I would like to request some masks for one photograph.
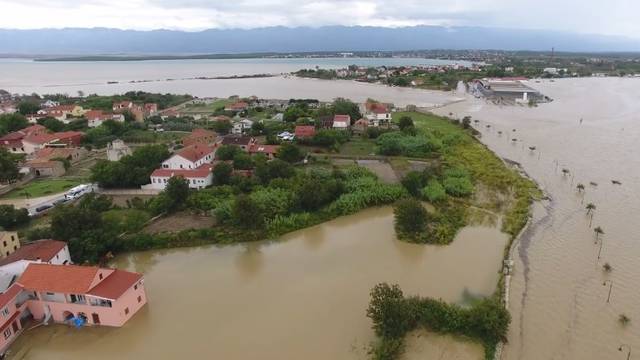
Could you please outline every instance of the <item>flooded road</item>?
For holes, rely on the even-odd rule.
[[[365,315],[370,289],[381,281],[399,283],[405,293],[437,297],[453,302],[464,302],[475,296],[488,295],[494,291],[507,237],[493,228],[477,226],[464,228],[452,244],[444,247],[409,244],[395,240],[392,209],[384,207],[369,210],[287,235],[281,241],[219,247],[213,246],[135,253],[116,258],[115,266],[144,273],[150,303],[121,329],[93,328],[76,329],[64,326],[41,327],[23,334],[12,348],[10,359],[200,359],[367,359],[367,346],[374,338],[371,323]],[[476,344],[460,343],[449,337],[416,334],[408,343],[407,359],[423,358],[425,354],[446,359],[482,359],[483,348]]]
[[[524,107],[499,107],[474,99],[437,110],[444,115],[451,113],[457,117],[468,115],[481,121],[474,126],[482,132],[482,141],[501,156],[519,162],[552,198],[535,206],[532,226],[525,234],[516,252],[516,267],[511,289],[510,309],[513,319],[503,359],[626,359],[627,352],[618,352],[620,344],[628,344],[637,352],[640,348],[640,221],[640,157],[637,151],[640,138],[640,79],[604,78],[587,78],[546,81],[530,84],[555,100],[551,103],[532,108]],[[600,243],[596,244],[593,228],[599,225],[605,231],[599,260]],[[597,206],[591,227],[584,207],[590,202]],[[632,319],[625,328],[617,320],[622,312]],[[609,273],[603,272],[603,263],[609,263],[614,269]],[[586,186],[584,193],[578,192],[576,187],[579,182]],[[610,302],[606,303],[611,280],[613,284]],[[621,185],[612,184],[612,180],[620,181]],[[565,176],[561,169],[569,170]]]

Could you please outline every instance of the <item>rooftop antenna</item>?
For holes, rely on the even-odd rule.
[[[555,53],[555,49],[556,48],[552,47],[551,52],[551,57],[550,61],[553,62]]]

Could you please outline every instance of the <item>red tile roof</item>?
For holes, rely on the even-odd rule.
[[[87,294],[107,299],[116,300],[129,289],[133,286],[142,278],[142,274],[120,270],[116,269],[103,280],[91,289]]]
[[[169,177],[177,176],[185,178],[206,178],[211,173],[212,165],[210,164],[205,164],[195,169],[167,169],[161,168],[154,170],[150,177]]]
[[[0,295],[0,308],[4,307],[6,305],[12,300],[22,291],[22,287],[18,284],[14,283],[6,290],[1,294]]]
[[[45,144],[59,139],[56,135],[47,133],[34,133],[28,135],[23,138],[23,142],[28,142],[34,144],[41,144],[39,145]]]
[[[230,145],[245,146],[251,144],[254,140],[252,137],[246,136],[228,135],[223,138],[222,145]]]
[[[276,154],[280,146],[276,145],[269,145],[255,144],[250,147],[249,152],[252,153],[275,154]]]
[[[193,144],[182,149],[178,152],[176,154],[192,162],[196,162],[214,151],[213,147],[203,144]]]
[[[343,122],[349,124],[350,124],[350,116],[348,115],[335,115],[334,118],[334,124],[337,122]]]
[[[300,125],[295,127],[295,132],[294,132],[296,137],[313,137],[315,134],[315,128],[314,126],[304,125]]]
[[[16,282],[28,290],[70,294],[84,294],[88,292],[100,268],[91,266],[65,265],[56,265],[37,263],[30,263],[24,272]]]
[[[84,136],[84,132],[72,131],[68,131],[64,132],[59,132],[52,134],[55,135],[61,141],[77,137],[81,137]]]
[[[374,102],[367,102],[366,105],[366,110],[373,113],[380,114],[387,113],[389,112],[387,106],[383,104]]]
[[[13,253],[4,258],[0,259],[0,266],[2,266],[20,260],[28,260],[32,261],[41,260],[44,262],[49,262],[67,245],[66,242],[47,239],[45,240],[39,240],[26,244],[19,248]]]
[[[240,101],[226,106],[225,109],[237,111],[238,110],[243,110],[247,108],[248,106],[249,105],[245,102]]]

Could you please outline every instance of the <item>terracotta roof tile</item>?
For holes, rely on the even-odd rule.
[[[4,307],[6,305],[18,295],[22,290],[22,286],[18,284],[14,283],[4,292],[0,294],[0,308]]]
[[[79,294],[84,294],[88,292],[98,272],[99,268],[90,266],[66,265],[56,265],[37,263],[31,263],[16,282],[28,290],[70,294],[70,293]]]
[[[67,245],[65,242],[56,240],[40,240],[26,244],[19,248],[15,252],[0,260],[0,266],[2,266],[20,260],[26,260],[35,261],[39,259],[45,262],[49,262]]]
[[[123,271],[117,269],[109,275],[103,280],[89,291],[88,294],[99,297],[113,300],[117,300],[125,292],[137,283],[142,278],[142,274],[138,273]]]
[[[213,147],[202,144],[193,144],[182,149],[178,152],[176,154],[192,162],[196,162],[214,151]]]
[[[186,178],[206,178],[211,173],[212,165],[206,164],[194,169],[167,169],[161,168],[154,170],[150,177],[167,177],[180,176]]]

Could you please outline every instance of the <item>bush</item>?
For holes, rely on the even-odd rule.
[[[294,205],[294,195],[291,191],[280,188],[264,188],[264,187],[253,191],[250,195],[256,206],[259,207],[266,219],[271,219],[275,217],[288,214]]]
[[[396,285],[382,283],[375,286],[372,290],[367,315],[373,322],[373,328],[378,336],[382,338],[380,344],[372,350],[377,359],[393,359],[401,353],[402,347],[401,341],[405,334],[419,326],[425,329],[439,333],[466,336],[483,344],[485,348],[485,358],[492,359],[496,344],[501,341],[505,341],[510,321],[510,314],[498,300],[494,298],[483,299],[467,309],[455,304],[448,304],[443,301],[429,298],[415,297],[405,298],[400,288]]]
[[[441,142],[430,134],[415,136],[408,135],[402,132],[394,131],[396,132],[389,132],[381,135],[377,138],[376,143],[378,146],[378,152],[382,155],[395,156],[400,155],[412,157],[426,157],[441,148]]]
[[[0,205],[0,227],[2,228],[11,229],[25,224],[29,222],[30,220],[27,209],[22,208],[17,210],[13,205]]]
[[[463,197],[471,195],[473,193],[474,187],[472,183],[468,178],[464,177],[446,177],[443,182],[444,188],[447,194],[457,197]]]
[[[254,230],[263,228],[265,224],[264,214],[257,204],[250,196],[243,194],[236,196],[231,208],[231,219],[234,224],[235,225],[240,228]]]
[[[243,152],[241,148],[237,146],[233,145],[221,145],[216,151],[216,159],[224,161],[231,160],[233,160],[235,156],[242,153]]]
[[[212,169],[213,179],[213,183],[216,185],[226,185],[230,183],[232,172],[233,174],[233,169],[231,165],[226,163],[219,163]]]
[[[420,201],[413,199],[402,199],[397,202],[394,208],[394,224],[398,237],[415,237],[426,231],[428,219],[428,213]]]
[[[423,172],[411,171],[405,175],[405,176],[401,181],[401,183],[407,190],[412,196],[416,197],[420,196],[421,190],[426,184],[428,179],[427,174]]]
[[[446,192],[444,188],[437,180],[433,179],[433,180],[429,181],[427,185],[421,191],[422,197],[429,201],[433,203],[438,203],[446,200],[447,196]]]
[[[296,146],[292,144],[284,144],[278,149],[277,153],[277,157],[282,160],[289,163],[295,163],[301,161],[305,156],[301,150]]]

